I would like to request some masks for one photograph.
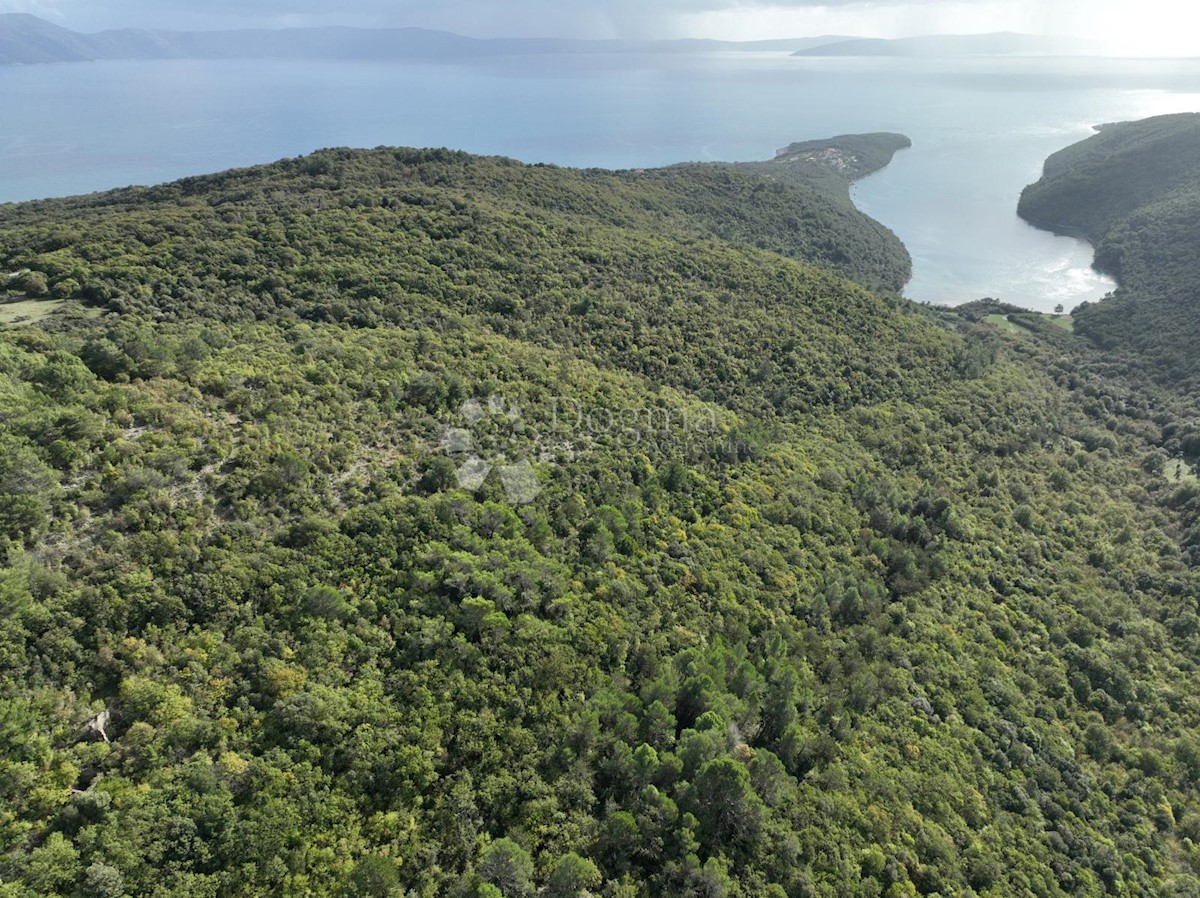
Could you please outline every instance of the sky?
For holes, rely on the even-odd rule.
[[[446,29],[476,37],[703,37],[751,39],[839,34],[878,37],[901,37],[919,34],[1006,31],[1075,36],[1101,41],[1107,51],[1135,55],[1200,55],[1200,10],[1193,0],[824,0],[487,0],[281,0],[0,0],[0,12],[28,12],[81,31],[118,27],[186,28],[279,27],[337,24],[371,27],[415,26]]]

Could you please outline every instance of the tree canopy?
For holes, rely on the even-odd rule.
[[[1169,400],[1138,392],[1079,338],[1032,314],[1004,333],[987,322],[990,308],[932,311],[866,287],[898,269],[888,240],[792,183],[709,166],[640,173],[575,172],[443,151],[338,151],[164,186],[0,209],[0,267],[14,303],[59,302],[50,313],[0,330],[0,896],[602,895],[606,896],[1200,895],[1200,631],[1195,480],[1176,458],[1188,436]],[[503,471],[523,460],[539,487],[514,499]],[[461,477],[471,451],[486,466],[485,477]]]

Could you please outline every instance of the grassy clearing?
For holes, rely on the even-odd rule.
[[[998,314],[992,314],[983,318],[986,322],[995,326],[1006,332],[1013,333],[1017,333],[1021,331],[1019,327],[1010,321],[1006,315]]]
[[[40,321],[62,308],[65,303],[63,299],[25,299],[0,303],[0,325],[6,326],[16,324],[32,324]]]
[[[1174,459],[1169,461],[1164,471],[1165,475],[1170,483],[1196,483],[1200,482],[1200,477],[1193,468],[1181,459]]]
[[[76,317],[94,318],[103,314],[103,310],[99,308],[83,306],[68,299],[44,298],[42,299],[17,299],[6,301],[0,301],[0,327],[19,325],[29,325],[38,323],[70,306],[68,313]]]
[[[1035,316],[1046,319],[1055,327],[1070,333],[1074,333],[1074,320],[1068,315],[1054,315],[1029,312],[1013,320],[1007,314],[997,313],[985,316],[983,320],[1007,333],[1036,332],[1036,328],[1032,326],[1031,318],[1025,318],[1024,315]]]

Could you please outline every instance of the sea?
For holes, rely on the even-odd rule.
[[[950,305],[988,296],[1044,312],[1102,298],[1115,284],[1091,268],[1092,249],[1080,241],[1039,231],[1018,220],[1015,211],[1021,188],[1038,178],[1046,156],[1091,134],[1097,124],[1200,109],[1200,60],[1012,58],[898,59],[792,57],[778,52],[696,54],[531,56],[448,62],[273,61],[128,61],[0,67],[0,203],[149,184],[304,154],[323,147],[441,146],[574,167],[639,168],[689,161],[765,160],[790,142],[875,130],[908,134],[914,146],[852,190],[857,206],[898,233],[914,258],[914,276],[905,294],[916,301]]]

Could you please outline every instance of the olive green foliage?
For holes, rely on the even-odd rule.
[[[340,151],[163,187],[6,208],[0,238],[3,270],[35,270],[70,300],[47,320],[0,333],[0,896],[631,896],[1198,895],[1200,630],[1186,509],[1198,490],[1164,476],[1170,433],[1145,400],[1090,369],[1083,342],[1049,323],[1002,335],[978,313],[937,313],[874,294],[827,271],[720,236],[720,225],[678,203],[732,185],[724,215],[767,222],[754,197],[779,185],[704,167],[643,175],[578,173],[443,152]],[[531,503],[511,503],[497,471],[472,492],[460,488],[443,434],[472,424],[463,403],[496,396],[518,421],[493,413],[472,428],[481,448],[531,461],[542,488]]]
[[[792,143],[778,151],[776,157],[769,162],[735,163],[736,168],[793,180],[849,202],[849,188],[853,183],[886,167],[897,152],[912,147],[911,140],[905,135],[882,132],[870,134],[844,135],[828,139]]]
[[[821,248],[821,256],[802,254],[798,257],[814,260],[872,287],[888,290],[901,290],[911,277],[911,260],[904,245],[891,230],[860,212],[850,198],[850,188],[855,182],[888,166],[897,151],[911,147],[910,139],[897,133],[845,135],[829,139],[794,143],[778,151],[776,157],[768,162],[717,164],[726,169],[763,176],[767,179],[823,195],[837,211],[770,209],[771,221],[788,225],[787,233],[803,245]],[[762,221],[751,221],[751,229],[737,226],[745,220],[745,211],[721,235],[791,255],[788,241],[764,241]]]
[[[1200,114],[1180,114],[1106,126],[1094,137],[1057,153],[1048,160],[1043,178],[1023,193],[1019,213],[1040,227],[1085,235],[1096,247],[1096,265],[1116,278],[1121,286],[1111,299],[1082,307],[1074,313],[1077,329],[1132,370],[1143,370],[1159,383],[1193,395],[1200,382],[1200,321],[1195,314],[1200,274],[1200,160]]]

